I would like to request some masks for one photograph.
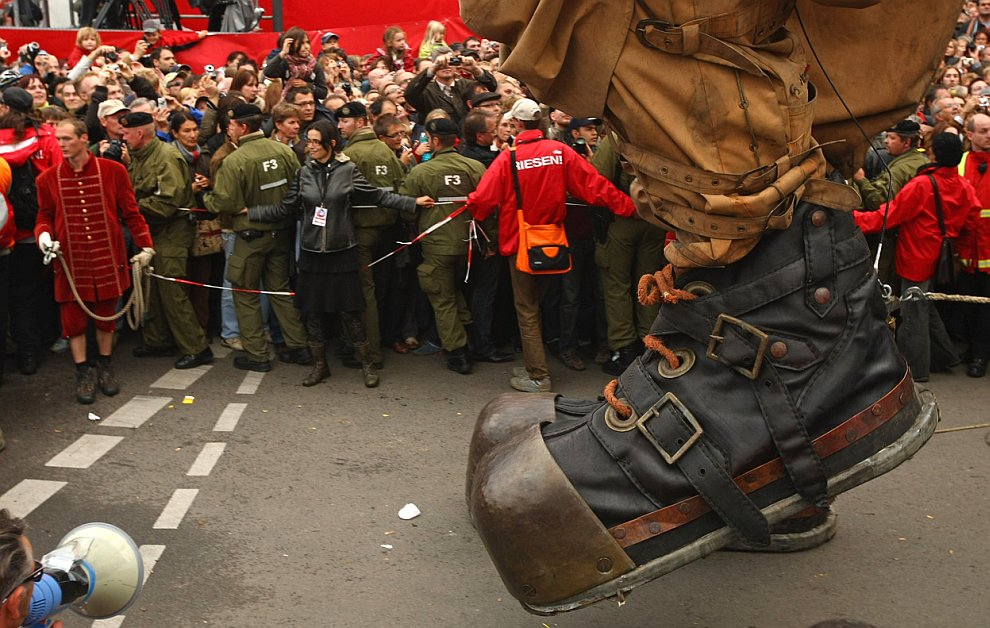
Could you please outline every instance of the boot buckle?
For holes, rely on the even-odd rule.
[[[756,327],[739,319],[723,313],[719,315],[710,335],[706,354],[708,358],[727,364],[751,380],[755,380],[758,376],[762,366],[769,340],[769,335]],[[758,342],[758,347],[751,366],[748,368],[734,364],[718,355],[717,348],[726,338],[722,331],[725,324],[729,324],[737,327],[742,331],[754,337]]]
[[[672,465],[678,462],[687,452],[704,434],[704,430],[693,415],[673,392],[668,392],[658,401],[639,417],[633,410],[629,417],[623,418],[618,415],[613,407],[609,406],[605,413],[605,422],[610,429],[620,432],[626,432],[637,428],[660,454],[668,465]],[[647,428],[646,423],[652,419],[659,418],[662,410],[668,403],[681,416],[693,432],[674,453],[669,453]]]

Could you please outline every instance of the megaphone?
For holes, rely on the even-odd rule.
[[[57,548],[43,557],[44,574],[41,581],[35,584],[29,614],[23,626],[31,626],[68,607],[81,616],[94,619],[103,619],[122,613],[137,599],[143,585],[143,561],[137,546],[128,534],[112,524],[93,522],[76,527],[61,539]]]

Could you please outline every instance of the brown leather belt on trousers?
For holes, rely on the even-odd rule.
[[[913,381],[909,370],[898,385],[872,406],[862,411],[813,441],[813,447],[820,458],[824,459],[859,441],[880,427],[906,406],[913,394]],[[711,508],[699,494],[692,497],[610,528],[609,532],[621,547],[626,548],[658,536],[693,521],[710,512]],[[736,477],[734,481],[745,494],[749,494],[785,477],[787,473],[779,457]]]

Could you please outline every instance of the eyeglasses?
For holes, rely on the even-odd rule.
[[[391,138],[389,139],[394,139],[400,137],[404,137],[408,136],[408,132],[404,131],[397,131],[397,132],[389,134],[387,134],[383,137]]]
[[[34,560],[34,565],[35,569],[12,589],[0,602],[0,604],[5,603],[17,588],[30,582],[39,582],[42,580],[44,573],[44,566],[39,560]]]

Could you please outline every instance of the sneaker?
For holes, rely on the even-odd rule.
[[[97,363],[97,384],[101,392],[107,396],[116,396],[119,392],[119,384],[115,376],[112,364],[108,363]]]
[[[413,352],[414,355],[423,356],[435,355],[441,351],[443,348],[431,341],[425,341],[417,348]]]
[[[518,367],[514,367],[512,371],[512,376],[517,378],[524,379],[530,377],[527,370],[523,365]]]
[[[221,338],[220,344],[225,347],[235,351],[244,351],[243,343],[239,337],[234,337],[230,338]]]
[[[66,353],[69,349],[69,342],[67,338],[60,337],[51,345],[50,350],[52,353],[61,354]]]
[[[586,367],[585,362],[577,351],[573,349],[568,349],[560,352],[560,358],[566,367],[576,371],[583,371]]]
[[[512,377],[510,380],[511,387],[521,392],[551,392],[551,382],[549,377],[539,380],[535,380],[527,376],[526,378]]]

